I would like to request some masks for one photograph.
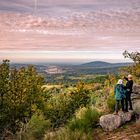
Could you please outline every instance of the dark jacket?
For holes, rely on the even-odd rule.
[[[133,84],[133,80],[127,80],[129,79],[125,77],[123,78],[127,81],[126,85],[126,89],[127,91],[132,93]]]

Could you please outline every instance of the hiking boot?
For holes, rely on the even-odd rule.
[[[122,111],[125,113],[130,112],[128,111]]]
[[[123,112],[126,113],[130,111],[126,110]]]
[[[118,112],[114,112],[113,115],[118,115]]]

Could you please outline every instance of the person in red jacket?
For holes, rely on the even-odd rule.
[[[127,81],[126,86],[126,97],[127,101],[125,109],[126,112],[128,112],[128,102],[129,104],[129,110],[133,110],[131,98],[131,95],[133,87],[133,80],[132,75],[128,75],[128,77],[124,77],[125,80]]]

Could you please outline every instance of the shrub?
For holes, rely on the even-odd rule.
[[[69,122],[68,125],[69,129],[73,131],[78,130],[82,132],[87,132],[94,127],[95,127],[98,122],[99,116],[100,118],[100,114],[96,109],[88,108],[84,109],[86,108],[82,109],[82,112],[80,108],[80,111],[82,113],[77,113],[76,117]]]
[[[107,100],[107,107],[108,105],[109,112],[113,112],[115,108],[115,101],[114,94],[110,94]]]
[[[104,88],[99,90],[92,92],[94,93],[90,95],[90,105],[96,107],[94,108],[98,108],[100,111],[105,112],[106,112],[108,107],[107,106],[107,102],[106,102],[108,98],[110,89],[106,88],[108,89]]]
[[[73,112],[73,108],[69,106],[70,100],[68,99],[70,98],[65,95],[64,96],[61,94],[57,94],[59,95],[55,95],[51,100],[49,100],[46,106],[45,117],[49,119],[50,119],[52,128],[56,128],[65,123],[70,116],[71,116]]]
[[[21,131],[17,133],[17,135],[16,139],[24,140],[28,139],[33,140],[39,140],[43,138],[45,133],[48,128],[50,124],[48,120],[45,120],[43,115],[42,114],[36,115],[38,114],[34,115],[33,115],[29,122],[21,128]]]
[[[46,118],[50,119],[51,120],[52,128],[57,128],[62,125],[66,123],[69,118],[71,118],[75,111],[75,110],[81,106],[85,106],[89,103],[90,99],[88,93],[89,95],[89,91],[85,90],[83,86],[84,85],[78,84],[76,90],[74,90],[69,93],[63,93],[55,94],[46,104],[46,110],[45,114]]]
[[[38,115],[34,115],[34,117],[33,115],[29,123],[28,131],[30,131],[31,135],[32,135],[37,139],[41,138],[41,136],[42,138],[46,130],[49,125],[48,121],[45,120],[43,115],[39,115],[38,117]]]

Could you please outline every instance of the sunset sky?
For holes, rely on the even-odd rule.
[[[99,60],[111,62],[119,62],[130,61],[124,59],[122,55],[124,50],[135,51],[140,51],[140,0],[0,0],[0,60],[9,59],[13,62],[61,62],[70,63],[72,62],[79,63],[92,61]]]

